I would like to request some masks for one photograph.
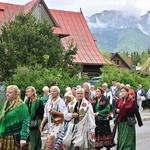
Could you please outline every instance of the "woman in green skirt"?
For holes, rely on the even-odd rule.
[[[40,132],[39,128],[41,121],[43,118],[44,110],[44,106],[42,100],[38,99],[37,98],[36,91],[34,87],[30,86],[29,85],[26,89],[26,94],[27,98],[25,102],[27,105],[29,110],[30,120],[30,127],[29,125],[30,131],[30,138],[31,146],[31,150],[40,150],[42,146],[41,136],[41,132]],[[32,128],[31,126],[31,122],[37,122],[33,124],[32,123]]]
[[[116,105],[116,109],[115,110],[118,115],[117,119],[118,125],[118,137],[117,146],[117,150],[136,150],[136,133],[135,126],[136,122],[135,115],[138,121],[138,125],[141,126],[143,125],[141,119],[140,115],[136,107],[135,100],[129,94],[129,89],[126,87],[122,87],[121,89],[121,93],[120,97],[117,101]]]

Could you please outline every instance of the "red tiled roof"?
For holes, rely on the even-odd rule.
[[[30,11],[31,13],[31,11],[37,3],[39,1],[37,0],[31,0],[30,2],[24,5],[20,5],[5,3],[0,2],[0,27],[5,23],[3,22],[7,22],[11,20],[14,20],[16,15],[20,12],[22,11],[24,14],[28,14]]]
[[[89,29],[85,19],[82,13],[78,12],[64,11],[60,10],[56,10],[50,9],[50,12],[51,14],[62,29],[64,29],[71,35],[64,38],[62,38],[62,40],[63,44],[66,48],[68,44],[68,40],[72,40],[73,38],[74,43],[77,44],[78,49],[77,54],[75,58],[75,63],[86,64],[101,65],[105,64],[105,60],[100,52],[97,47],[94,41],[95,41],[95,39],[92,35]],[[56,33],[58,32],[54,29],[54,30]]]
[[[63,28],[57,27],[53,27],[54,31],[54,33],[59,34],[61,38],[71,35],[62,29]]]
[[[22,8],[22,13],[23,11],[26,15],[27,14],[32,11],[32,10],[35,6],[37,4],[38,0],[31,0],[31,1],[24,5],[23,10]]]
[[[12,20],[13,16],[17,14],[19,11],[20,13],[20,11],[23,7],[24,6],[18,5],[13,4],[5,3],[0,2],[0,29],[4,23],[9,21]]]

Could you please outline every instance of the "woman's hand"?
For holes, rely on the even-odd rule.
[[[41,133],[43,130],[43,126],[44,125],[40,124],[40,128],[39,129]]]
[[[23,146],[27,145],[26,144],[26,140],[20,140],[20,146],[22,150]]]
[[[52,115],[57,115],[58,112],[55,110],[52,109],[48,112]]]
[[[116,109],[116,113],[119,113],[120,111],[120,109]]]
[[[94,116],[96,117],[100,114],[97,112],[93,114],[95,115]]]
[[[90,135],[92,140],[95,139],[95,133],[94,132],[90,132]]]
[[[78,113],[73,113],[72,116],[73,118],[77,118],[79,116]]]

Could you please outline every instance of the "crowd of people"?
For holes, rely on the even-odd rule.
[[[19,149],[30,150],[62,150],[98,150],[105,148],[108,150],[115,146],[117,150],[131,149],[136,150],[136,138],[135,125],[137,121],[139,126],[143,125],[140,114],[143,109],[142,105],[143,97],[146,96],[150,109],[150,88],[146,93],[143,89],[141,83],[136,90],[133,90],[129,84],[125,85],[113,80],[112,81],[112,86],[109,88],[107,83],[103,83],[101,87],[95,87],[86,82],[82,85],[78,85],[75,87],[66,87],[66,93],[62,96],[57,82],[50,87],[46,86],[43,87],[43,98],[38,98],[35,87],[29,85],[26,89],[25,101],[22,101],[20,97],[21,94],[19,88],[15,85],[9,85],[6,89],[6,99],[2,108],[0,111],[0,150],[15,150]],[[47,137],[45,144],[42,148],[41,133],[43,130]],[[114,121],[114,130],[111,129],[109,121],[113,119]],[[116,126],[118,131],[116,144],[114,140],[115,131]],[[15,138],[17,133],[19,133],[19,139]],[[17,140],[19,140],[19,145],[17,144]]]

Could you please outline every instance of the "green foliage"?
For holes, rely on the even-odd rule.
[[[62,94],[64,93],[67,86],[75,86],[82,83],[88,79],[85,75],[81,79],[76,75],[82,71],[81,66],[73,63],[74,58],[77,52],[77,47],[72,40],[68,42],[68,47],[65,49],[62,44],[58,35],[54,34],[53,31],[52,24],[46,20],[41,21],[37,21],[35,17],[29,13],[28,15],[21,14],[17,15],[15,20],[7,23],[2,27],[2,32],[0,36],[0,76],[3,81],[6,81],[6,86],[10,84],[14,84],[18,86],[21,90],[22,94],[22,99],[24,96],[26,87],[31,85],[35,87],[39,96],[43,95],[42,87],[46,85],[50,87],[53,81],[57,81],[61,90]]]
[[[30,14],[26,15],[20,14],[16,17],[16,20],[14,21],[9,22],[2,27],[2,32],[0,38],[0,68],[1,74],[5,80],[10,77],[15,71],[18,65],[27,66],[34,66],[35,64],[39,64],[47,68],[56,66],[60,66],[62,63],[63,55],[62,55],[65,50],[61,43],[59,38],[58,35],[54,34],[53,33],[52,25],[46,20],[41,21],[37,21],[35,17]]]
[[[142,52],[140,58],[141,56],[141,64],[142,66],[149,57],[150,59],[150,51],[149,48],[146,52],[144,51]]]
[[[85,76],[84,76],[81,78],[80,78],[76,75],[71,76],[70,73],[67,72],[63,73],[62,69],[52,68],[48,69],[41,66],[39,65],[34,66],[36,67],[29,66],[31,67],[23,67],[19,66],[16,70],[16,72],[8,82],[7,80],[7,85],[12,84],[13,84],[17,85],[20,89],[22,93],[22,98],[24,98],[25,92],[26,87],[31,85],[35,87],[37,92],[38,96],[42,96],[43,94],[42,88],[45,86],[46,86],[50,87],[53,81],[57,81],[59,85],[58,85],[61,90],[61,94],[64,94],[65,92],[65,88],[69,86],[71,87],[79,85],[82,85],[84,81],[87,81],[87,77]]]
[[[110,55],[111,56],[109,52],[107,51],[101,51],[102,55],[106,58],[110,60],[111,59]]]
[[[136,89],[140,83],[141,84],[142,84],[144,89],[147,90],[149,88],[150,82],[150,75],[149,77],[145,77],[139,76],[141,75],[136,72],[135,71],[122,68],[120,68],[113,66],[109,66],[107,65],[101,68],[103,79],[102,77],[100,87],[102,83],[107,82],[110,87],[112,85],[111,81],[114,79],[121,83],[126,84],[124,85],[129,84],[131,85],[133,89]]]

